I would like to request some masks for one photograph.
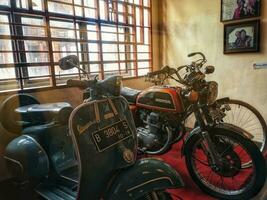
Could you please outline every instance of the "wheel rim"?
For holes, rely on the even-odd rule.
[[[159,200],[159,198],[156,192],[152,192],[152,195],[151,193],[152,198],[150,199],[155,200]]]
[[[217,139],[227,142],[228,146],[223,149],[219,154],[224,154],[231,151],[235,152],[235,154],[239,156],[241,162],[240,169],[234,169],[240,172],[232,174],[235,176],[230,177],[217,172],[213,169],[215,168],[210,165],[209,159],[207,155],[200,146],[204,145],[205,146],[204,142],[201,137],[194,145],[192,151],[192,157],[191,162],[194,172],[198,178],[205,186],[218,193],[226,195],[237,195],[242,193],[250,188],[254,184],[255,178],[255,167],[253,162],[251,162],[251,166],[249,168],[245,168],[241,167],[242,163],[246,163],[251,160],[248,151],[237,141],[232,138],[230,139],[225,136],[217,135]],[[225,160],[222,162],[226,162]]]
[[[260,121],[256,115],[251,110],[244,106],[239,104],[231,103],[231,102],[228,104],[230,107],[232,109],[225,112],[226,115],[223,120],[224,123],[229,123],[241,128],[252,135],[253,137],[251,140],[257,145],[261,152],[263,152],[266,140],[265,135],[265,131]]]

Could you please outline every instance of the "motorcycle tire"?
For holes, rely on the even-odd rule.
[[[239,134],[223,129],[218,128],[210,130],[210,134],[212,141],[217,144],[214,145],[218,153],[221,153],[220,158],[223,161],[218,165],[212,165],[207,152],[200,146],[205,143],[203,137],[199,134],[192,135],[185,145],[184,149],[186,164],[192,179],[199,187],[202,191],[219,199],[250,199],[258,193],[264,185],[266,177],[266,166],[265,161],[261,153],[255,144],[250,140]],[[240,156],[245,153],[251,158],[252,164],[250,168],[242,169],[242,160],[245,156]],[[241,152],[235,152],[235,150],[241,147],[243,148]],[[247,171],[248,176],[244,176]],[[228,145],[226,141],[229,141]],[[230,185],[234,187],[229,187]]]
[[[223,120],[224,123],[228,123],[234,125],[243,129],[256,138],[253,141],[254,137],[252,140],[258,147],[262,153],[265,153],[266,151],[267,125],[263,117],[258,110],[249,104],[239,100],[231,99],[226,103],[230,106],[231,110],[225,112],[226,116]]]
[[[0,121],[3,127],[8,131],[14,134],[19,135],[20,135],[21,131],[23,127],[22,126],[19,122],[18,116],[15,115],[14,110],[19,107],[21,106],[25,106],[33,104],[40,104],[40,102],[34,97],[30,95],[26,94],[17,94],[11,96],[5,100],[3,102],[0,107],[0,117],[1,115]]]
[[[136,200],[172,200],[172,198],[170,194],[164,191],[154,191],[150,193],[145,195],[145,196],[139,198]]]

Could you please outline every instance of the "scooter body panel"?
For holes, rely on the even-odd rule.
[[[70,131],[78,159],[80,176],[79,176],[78,199],[82,200],[93,199],[100,199],[110,182],[111,177],[119,170],[129,167],[135,163],[137,150],[136,137],[136,132],[134,122],[126,100],[121,97],[116,97],[112,98],[106,98],[85,103],[77,107],[70,116]]]
[[[6,153],[4,157],[11,177],[28,178],[40,178],[48,175],[49,171],[49,159],[46,152],[40,144],[32,137],[28,135],[22,135],[11,141],[6,148]]]
[[[18,178],[24,182],[33,180],[36,184],[32,189],[39,195],[48,200],[63,199],[74,199],[78,200],[99,199],[136,199],[156,190],[164,190],[168,188],[175,188],[183,186],[183,182],[177,172],[168,165],[161,161],[156,159],[142,159],[136,162],[137,156],[137,138],[136,129],[132,114],[126,99],[118,95],[119,91],[119,79],[115,77],[111,77],[105,81],[101,81],[94,93],[91,91],[94,97],[89,102],[88,100],[73,110],[69,118],[69,127],[62,120],[58,120],[61,113],[56,112],[53,118],[55,120],[35,125],[37,126],[24,127],[19,136],[10,142],[6,149],[6,160],[11,174],[14,179]],[[56,111],[52,105],[43,107],[41,104],[36,111],[41,112],[44,107],[44,112]],[[108,95],[103,96],[101,88],[105,89]],[[101,96],[97,96],[97,91],[100,91]],[[19,108],[20,113],[26,109]],[[108,96],[113,94],[115,90],[114,96]]]
[[[151,158],[142,159],[137,161],[135,165],[128,169],[121,172],[112,183],[104,199],[110,200],[129,199],[137,199],[153,191],[159,190],[163,190],[173,188],[183,187],[184,184],[179,174],[172,168],[168,164],[164,163],[159,160]]]

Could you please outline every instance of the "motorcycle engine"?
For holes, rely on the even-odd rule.
[[[137,128],[138,144],[139,147],[143,150],[152,149],[157,146],[162,144],[163,140],[164,142],[164,136],[167,134],[164,134],[163,126],[164,120],[161,115],[162,114],[154,112],[148,113],[144,111],[140,113],[140,117],[143,123],[143,126]]]

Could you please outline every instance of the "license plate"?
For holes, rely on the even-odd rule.
[[[120,121],[99,131],[92,134],[95,144],[99,152],[101,152],[109,148],[126,139],[132,136],[132,132],[128,125],[127,121],[125,120],[121,120],[123,121]]]

